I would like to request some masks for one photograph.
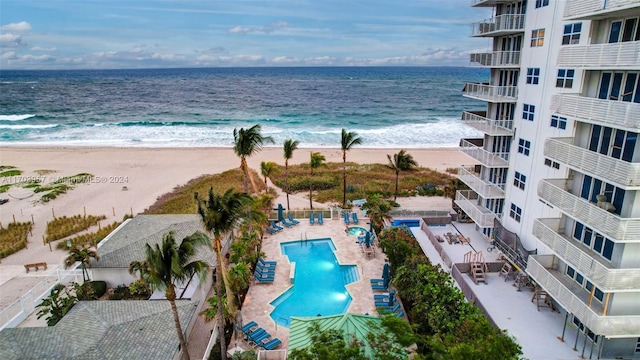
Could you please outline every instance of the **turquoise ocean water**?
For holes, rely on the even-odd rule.
[[[263,134],[272,136],[279,147],[286,138],[299,139],[301,147],[340,147],[340,129],[358,132],[367,148],[412,148],[457,146],[460,138],[479,135],[460,121],[461,111],[483,108],[483,103],[461,97],[464,82],[482,82],[488,78],[487,70],[472,68],[438,67],[332,67],[327,68],[240,68],[51,71],[0,71],[0,139],[3,145],[127,146],[151,147],[233,146],[233,128],[262,124]]]

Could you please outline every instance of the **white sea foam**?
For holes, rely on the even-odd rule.
[[[25,120],[35,116],[37,115],[29,114],[24,114],[22,115],[0,115],[0,121],[16,121]]]
[[[59,126],[59,124],[53,124],[33,125],[26,125],[28,124],[22,125],[8,125],[0,124],[0,129],[22,130],[25,129],[40,129],[53,128]]]

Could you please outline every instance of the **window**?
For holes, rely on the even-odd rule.
[[[535,8],[539,8],[550,5],[549,4],[549,0],[536,0],[536,3]]]
[[[600,87],[598,93],[598,98],[603,99],[619,101],[640,103],[640,72],[603,72],[600,81]]]
[[[582,23],[574,23],[572,24],[568,24],[564,26],[564,32],[563,34],[562,45],[572,44],[571,45],[579,43]]]
[[[510,209],[510,213],[509,215],[518,222],[522,221],[521,220],[522,213],[522,209],[512,203]]]
[[[606,259],[610,261],[613,254],[613,250],[614,242],[608,239],[603,235],[598,233],[589,227],[577,221],[576,222],[573,229],[573,238],[591,249]]]
[[[523,120],[533,121],[534,120],[535,106],[533,105],[527,104],[523,104]]]
[[[539,82],[540,72],[540,68],[528,68],[527,71],[526,83],[529,84],[538,84]]]
[[[598,125],[592,125],[591,134],[589,142],[589,150],[618,159],[628,162],[632,162],[638,137],[638,133],[605,127]]]
[[[571,88],[573,84],[574,74],[575,76],[575,70],[573,69],[558,69],[556,85],[556,87],[563,88]]]
[[[634,17],[621,20],[612,21],[610,28],[609,40],[607,41],[610,43],[636,41],[640,40],[640,30],[639,21],[638,17]]]
[[[514,177],[514,186],[518,187],[519,189],[523,190],[525,189],[526,177],[526,176],[516,171]]]
[[[560,164],[556,162],[551,160],[552,159],[545,158],[544,163],[546,166],[556,168],[554,169],[558,169],[560,168]]]
[[[531,41],[531,47],[539,47],[543,46],[544,42],[545,29],[535,29],[537,30],[532,30]]]
[[[590,293],[593,288],[594,296],[595,298],[602,302],[604,298],[604,294],[599,288],[595,287],[591,281],[585,279],[583,275],[570,266],[567,266],[566,271],[566,275],[581,285],[584,289]]]
[[[531,142],[527,140],[521,138],[519,139],[518,148],[518,152],[527,156],[529,156],[531,144]]]
[[[551,119],[551,123],[550,126],[555,128],[562,129],[562,130],[566,129],[567,122],[567,118],[561,117],[556,115],[552,115]]]

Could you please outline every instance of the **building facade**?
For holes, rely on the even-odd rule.
[[[484,53],[471,54],[470,63],[490,69],[489,83],[464,85],[463,96],[487,101],[486,109],[465,111],[461,118],[484,133],[483,139],[461,139],[461,149],[480,165],[460,168],[459,177],[471,189],[457,192],[455,204],[510,260],[529,275],[568,315],[564,326],[574,326],[581,330],[581,340],[594,358],[640,358],[640,145],[636,142],[640,131],[640,0],[472,0],[472,6],[491,10],[493,16],[472,25],[471,36],[489,39],[492,48]]]

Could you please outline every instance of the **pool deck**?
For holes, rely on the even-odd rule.
[[[242,308],[243,323],[255,321],[274,337],[278,338],[283,342],[279,349],[288,349],[289,331],[288,327],[278,326],[270,316],[274,306],[269,304],[291,286],[290,280],[291,265],[285,255],[281,253],[280,243],[305,239],[310,240],[314,239],[331,238],[336,248],[335,255],[340,265],[357,265],[360,279],[345,286],[353,298],[347,312],[361,314],[377,314],[370,285],[370,278],[380,278],[386,256],[375,244],[373,255],[366,255],[357,243],[357,236],[346,234],[344,221],[338,218],[330,219],[325,218],[324,225],[310,225],[308,219],[298,219],[300,224],[285,229],[275,234],[267,235],[263,241],[262,250],[265,254],[265,259],[278,261],[274,283],[259,283],[253,279]],[[348,225],[368,228],[368,219],[361,217],[359,223]],[[242,348],[248,348],[248,344],[243,341]]]

